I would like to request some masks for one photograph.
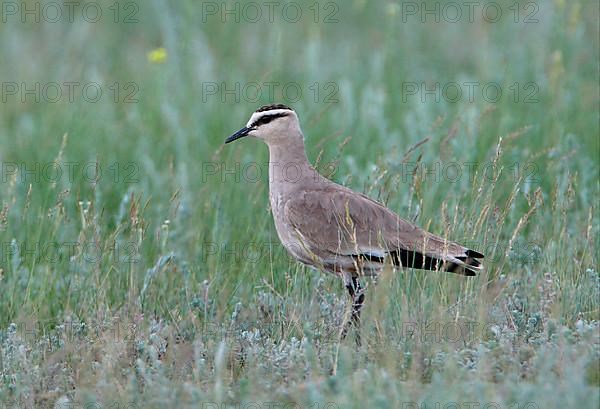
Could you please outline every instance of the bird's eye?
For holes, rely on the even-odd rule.
[[[259,125],[266,124],[270,122],[274,119],[274,116],[268,115],[269,116],[264,116],[258,119],[256,123],[257,127]]]
[[[287,113],[277,113],[279,114],[265,115],[256,120],[253,125],[254,126],[256,127],[261,125],[266,124],[277,118],[285,116],[287,116]]]

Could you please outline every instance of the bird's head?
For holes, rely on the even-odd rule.
[[[294,110],[287,106],[282,104],[276,104],[263,106],[254,112],[251,116],[245,127],[241,129],[226,139],[225,143],[229,143],[246,136],[256,137],[264,141],[269,145],[292,143],[291,139],[303,138],[300,128],[298,117]]]

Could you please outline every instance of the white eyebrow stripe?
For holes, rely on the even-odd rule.
[[[257,112],[253,113],[249,121],[247,122],[246,127],[249,127],[248,128],[260,118],[264,116],[267,116],[281,114],[288,114],[292,113],[295,115],[294,111],[286,109],[274,109],[272,110]]]

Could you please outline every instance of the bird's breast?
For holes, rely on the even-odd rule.
[[[284,194],[278,193],[270,193],[271,210],[273,215],[274,222],[279,239],[285,248],[295,257],[300,259],[304,262],[307,257],[303,250],[305,246],[301,241],[299,234],[295,231],[294,227],[290,224],[285,216],[285,206],[286,202]]]
[[[270,192],[270,199],[271,209],[274,221],[275,226],[279,237],[283,244],[286,245],[286,241],[289,240],[289,228],[285,225],[284,214],[285,202],[282,193],[276,193]]]

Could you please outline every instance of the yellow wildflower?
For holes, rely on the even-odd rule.
[[[167,51],[165,48],[161,47],[162,48],[157,48],[149,52],[148,51],[147,57],[148,61],[152,63],[160,64],[166,62],[167,58]]]

